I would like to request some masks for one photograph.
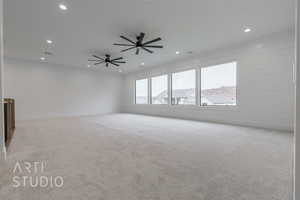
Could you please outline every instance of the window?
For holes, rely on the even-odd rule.
[[[138,104],[147,104],[148,102],[148,79],[144,79],[140,80],[136,80],[136,88],[135,92],[136,90],[135,103]]]
[[[172,103],[173,105],[182,104],[196,104],[196,77],[196,71],[194,70],[190,70],[188,71],[180,72],[172,74]]]
[[[168,104],[168,75],[161,75],[163,76],[152,77],[151,80],[151,96],[152,104]]]
[[[201,68],[201,106],[216,105],[236,105],[236,67],[237,63],[235,62],[234,62],[213,66]]]

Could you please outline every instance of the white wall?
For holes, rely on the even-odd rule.
[[[296,200],[300,199],[300,41],[299,37],[300,31],[300,13],[299,15],[300,7],[300,1],[298,0],[297,3],[297,24],[296,35],[297,39],[296,54],[297,71],[296,92],[296,96],[295,117],[295,154],[294,179],[294,200]]]
[[[15,99],[16,103],[16,120],[22,120],[57,117],[62,116],[70,116],[87,115],[104,114],[114,112],[118,112],[120,108],[119,99],[121,91],[122,77],[117,73],[107,72],[85,68],[83,69],[38,63],[10,60],[5,60],[5,75],[4,79],[5,85],[4,91],[5,97],[10,97]]]
[[[146,69],[139,72],[131,73],[126,76],[124,92],[125,99],[122,112],[126,112],[155,115],[198,120],[235,124],[292,131],[293,127],[293,105],[294,93],[292,77],[293,77],[294,40],[292,32],[288,32],[274,34],[249,43],[196,56],[190,60],[167,64],[163,66],[159,66],[148,70]],[[134,80],[140,78],[162,74],[186,68],[212,65],[235,60],[238,62],[237,73],[237,97],[238,105],[235,109],[229,108],[208,107],[202,108],[198,106],[181,106],[159,105],[134,105]]]
[[[0,0],[0,161],[4,159],[1,158],[5,158],[5,153],[6,155],[4,136],[4,124],[3,105],[3,97],[2,99],[3,91],[3,0]]]

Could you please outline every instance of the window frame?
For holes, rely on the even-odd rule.
[[[237,59],[232,59],[230,60],[223,61],[217,62],[212,62],[205,64],[207,65],[202,65],[199,69],[199,102],[198,106],[201,108],[206,109],[216,108],[217,109],[237,109],[239,105],[238,91],[239,81],[238,71],[239,67],[238,68],[238,63]],[[229,63],[235,63],[236,65],[236,86],[235,90],[236,96],[236,104],[234,105],[212,105],[202,106],[201,103],[201,84],[202,68],[214,67],[215,66],[226,64],[228,64]]]
[[[180,69],[172,71],[169,76],[170,76],[170,92],[169,103],[171,106],[182,107],[180,106],[185,107],[198,106],[198,91],[197,76],[199,69],[199,67],[192,67],[190,68]],[[195,103],[193,104],[174,104],[172,103],[173,87],[173,74],[189,71],[191,71],[194,70],[195,72]]]
[[[146,106],[144,105],[164,106],[192,108],[196,108],[208,110],[212,110],[231,111],[238,110],[239,106],[239,64],[238,59],[234,58],[230,58],[232,59],[227,59],[221,60],[214,62],[207,62],[200,64],[194,64],[194,67],[182,67],[162,73],[155,73],[151,76],[141,77],[134,79],[134,104],[139,105]],[[228,63],[236,63],[236,105],[213,105],[201,106],[201,69],[203,68],[226,64]],[[191,70],[195,70],[195,104],[172,104],[172,92],[173,88],[172,85],[173,81],[172,78],[172,74],[183,72]],[[153,77],[164,76],[162,75],[167,75],[168,79],[168,104],[152,104],[152,85],[151,81]],[[145,79],[147,80],[148,88],[147,86],[148,93],[147,104],[136,104],[136,82],[139,80],[143,80]]]
[[[150,93],[149,98],[150,96],[150,103],[148,104],[153,105],[169,105],[170,103],[169,88],[170,90],[169,83],[169,73],[165,73],[163,74],[157,75],[149,77],[150,82],[149,89]],[[152,99],[152,79],[157,77],[161,77],[162,76],[166,76],[167,78],[167,86],[168,102],[165,104],[153,104]]]
[[[134,104],[137,105],[148,105],[149,103],[149,78],[142,78],[138,79],[135,79],[134,84]],[[146,80],[147,82],[147,102],[145,103],[137,103],[137,99],[136,92],[137,81],[141,81],[139,80]]]

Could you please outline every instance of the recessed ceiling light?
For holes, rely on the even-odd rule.
[[[177,56],[179,54],[181,53],[178,51],[175,52]]]
[[[92,67],[90,66],[92,65],[87,65],[88,68]]]
[[[49,44],[52,44],[54,42],[51,40],[47,40],[45,41]]]
[[[45,59],[45,57],[40,57],[40,60],[44,61]]]
[[[66,5],[62,3],[60,5],[59,3],[59,8],[62,10],[67,10],[68,9]]]
[[[143,62],[140,64],[143,66],[146,64]]]
[[[117,71],[121,73],[123,71],[120,69]]]
[[[245,31],[243,32],[247,33],[251,32],[251,29],[249,28],[247,28],[243,30]]]

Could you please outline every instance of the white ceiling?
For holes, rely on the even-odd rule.
[[[294,19],[294,0],[100,0],[4,0],[4,38],[5,56],[20,59],[38,61],[45,50],[50,51],[55,55],[47,58],[47,62],[71,66],[86,67],[89,56],[94,53],[100,56],[110,52],[113,56],[122,56],[129,62],[121,66],[124,72],[139,69],[142,61],[149,67],[189,56],[186,52],[191,51],[198,53],[250,40],[265,35],[293,27]],[[145,40],[161,37],[163,41],[156,43],[164,45],[165,49],[155,49],[155,54],[143,53],[137,56],[131,51],[120,53],[121,48],[111,45],[116,42],[123,42],[119,37],[120,33],[133,38],[141,31],[146,33]],[[68,11],[62,11],[57,7],[63,1],[68,7]],[[253,31],[247,34],[243,31],[245,27],[250,27]],[[46,39],[53,39],[53,45],[47,45]],[[181,55],[176,55],[175,51],[180,51]]]

